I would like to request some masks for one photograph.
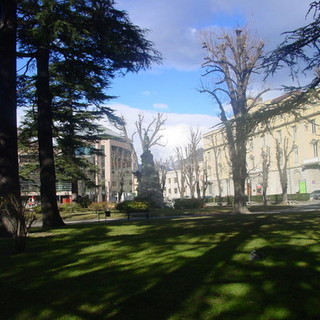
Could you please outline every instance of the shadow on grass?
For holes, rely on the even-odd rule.
[[[173,320],[190,319],[194,320],[209,319],[320,319],[320,310],[318,302],[320,298],[320,276],[319,217],[314,214],[301,214],[275,215],[237,216],[220,215],[211,218],[157,221],[136,221],[99,225],[88,225],[68,226],[50,233],[39,232],[29,240],[29,252],[17,256],[3,255],[5,263],[0,265],[0,306],[2,310],[0,319],[95,319],[128,320],[132,319]],[[256,247],[263,255],[262,261],[250,261],[249,254]]]

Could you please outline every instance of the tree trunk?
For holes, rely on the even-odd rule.
[[[286,165],[282,170],[281,174],[280,175],[280,179],[282,190],[282,204],[286,204],[288,201],[288,192],[287,194],[288,187],[287,170]]]
[[[121,202],[121,200],[124,190],[124,179],[122,176],[120,179],[120,187],[118,199],[118,202]]]
[[[19,198],[20,196],[19,172],[18,159],[17,134],[16,94],[16,6],[16,2],[11,0],[1,1],[0,8],[1,15],[0,20],[0,196],[5,196],[12,194]]]
[[[53,150],[52,127],[51,94],[49,84],[49,50],[45,48],[39,48],[37,56],[37,81],[36,85],[37,93],[38,119],[38,131],[39,151],[40,173],[40,189],[41,207],[43,223],[43,227],[55,227],[65,225],[59,213],[56,196],[56,181]]]
[[[246,160],[246,140],[238,138],[238,141],[233,148],[237,151],[233,154],[231,154],[232,168],[233,173],[234,193],[234,205],[233,212],[237,214],[240,213],[250,213],[247,207],[246,203],[245,186],[245,182],[247,177]]]
[[[16,203],[21,203],[20,192],[18,154],[17,131],[16,94],[16,1],[10,0],[2,0],[0,6],[0,98],[0,197],[3,197],[2,202],[9,197],[12,197]],[[20,211],[16,216],[14,213],[14,208],[10,208],[11,215],[7,216],[0,214],[0,235],[7,236],[16,236],[12,230],[12,226],[20,223],[24,223],[24,218]],[[16,241],[21,241],[20,236]]]
[[[240,173],[239,175],[233,177],[234,189],[234,204],[233,213],[239,214],[244,213],[250,213],[248,209],[246,204],[245,185],[245,178],[241,177],[240,178]]]
[[[79,194],[78,180],[77,179],[73,179],[71,182],[71,187],[72,197],[73,201],[75,198],[76,200]]]

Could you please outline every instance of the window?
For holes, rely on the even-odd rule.
[[[311,120],[311,130],[312,134],[316,134],[317,130],[317,125],[315,120]]]
[[[177,194],[178,192],[177,188],[174,188],[174,193]]]
[[[297,132],[297,125],[296,127],[295,125],[291,127],[292,133],[292,137],[295,141],[296,138]]]
[[[177,183],[178,182],[177,178],[174,178],[174,183]]]
[[[276,139],[280,142],[282,142],[282,134],[281,130],[277,130],[277,138]]]
[[[250,157],[252,168],[250,169],[254,169],[255,167],[255,157],[252,155],[250,155]]]
[[[299,156],[298,152],[298,148],[299,147],[295,146],[293,151],[294,155],[294,163],[297,164],[298,164],[298,159],[299,161],[298,154]]]
[[[171,181],[171,178],[168,178],[168,182],[170,185]]]
[[[315,158],[318,157],[318,143],[319,142],[316,141],[312,142],[313,154],[313,155]]]

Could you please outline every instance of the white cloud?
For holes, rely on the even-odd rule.
[[[164,110],[169,109],[169,106],[167,104],[161,103],[155,103],[154,105],[153,103],[153,108],[155,109]]]
[[[208,115],[200,114],[182,114],[162,112],[166,118],[165,128],[161,133],[163,136],[161,143],[165,145],[165,147],[155,146],[151,150],[155,158],[160,159],[158,158],[166,159],[173,155],[174,149],[178,146],[182,146],[188,143],[190,128],[198,129],[203,134],[209,131],[213,126],[219,122],[219,118]],[[117,115],[122,115],[125,117],[127,124],[127,129],[130,136],[136,131],[135,123],[137,120],[139,114],[143,114],[146,126],[156,117],[158,112],[154,111],[150,111],[133,108],[129,106],[121,104],[111,104],[110,107],[115,110]],[[141,154],[141,147],[136,135],[134,137],[134,144],[139,157]],[[109,123],[105,123],[105,125],[110,127]]]

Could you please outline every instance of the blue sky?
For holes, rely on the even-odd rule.
[[[219,30],[247,26],[252,34],[265,42],[267,51],[272,49],[283,40],[282,32],[292,30],[308,23],[305,17],[311,1],[299,0],[171,0],[116,0],[116,8],[127,11],[132,22],[142,28],[148,29],[147,38],[155,43],[155,48],[163,55],[163,64],[152,66],[152,69],[134,74],[130,74],[115,79],[108,93],[119,97],[110,102],[110,106],[127,119],[129,132],[134,132],[134,123],[137,119],[137,114],[143,113],[147,123],[159,112],[164,113],[167,118],[166,130],[163,131],[165,148],[157,148],[153,150],[157,157],[168,157],[176,146],[187,143],[188,133],[191,127],[200,129],[203,134],[218,122],[217,114],[217,107],[209,96],[199,93],[203,71],[201,67],[205,53],[201,47],[199,36],[200,30],[209,29]],[[289,81],[288,71],[284,70],[274,78],[269,78],[266,83],[259,81],[253,85],[253,89],[274,88]],[[265,99],[282,94],[278,92],[267,95]]]

